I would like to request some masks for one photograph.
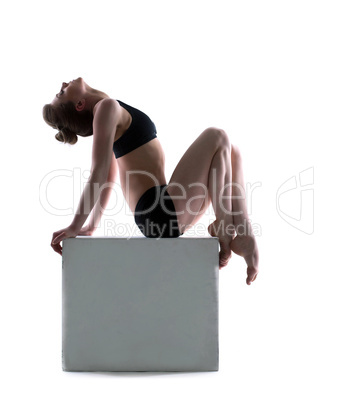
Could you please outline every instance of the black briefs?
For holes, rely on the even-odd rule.
[[[154,238],[175,238],[184,234],[180,232],[178,226],[178,221],[173,201],[166,189],[167,184],[156,186],[149,188],[140,198],[136,206],[134,216],[136,224],[145,237]]]
[[[132,117],[132,121],[129,127],[123,135],[117,140],[113,144],[113,149],[116,159],[130,152],[157,137],[156,134],[157,132],[156,127],[152,120],[143,112],[131,106],[130,106],[119,100],[117,100],[121,106],[129,112]]]

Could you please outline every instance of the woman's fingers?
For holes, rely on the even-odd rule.
[[[53,239],[53,244],[60,243],[66,236],[65,232],[62,232],[62,233]]]
[[[56,238],[59,232],[54,232],[52,238],[52,243],[51,241],[52,245],[55,238]]]
[[[62,248],[60,244],[61,243],[53,244],[53,243],[52,241],[51,246],[55,252],[60,253],[58,254],[62,255]]]
[[[58,254],[62,255],[62,247],[60,243],[66,236],[65,231],[57,231],[59,232],[54,232],[53,237],[51,244],[51,245],[55,252],[60,253]]]
[[[60,230],[53,233],[53,236],[51,244],[52,248],[61,255],[62,255],[62,247],[60,243],[64,239],[72,237],[76,237],[79,231],[69,225],[68,227]]]
[[[250,268],[250,270],[248,267],[248,275],[246,281],[247,284],[250,285],[251,285],[251,284],[257,277],[257,272]]]

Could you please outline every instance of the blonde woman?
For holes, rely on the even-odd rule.
[[[217,219],[208,227],[209,235],[218,237],[220,246],[219,261],[220,268],[227,265],[233,252],[243,257],[247,264],[247,284],[251,284],[257,277],[259,260],[258,249],[248,216],[244,197],[240,197],[244,186],[241,157],[238,147],[232,144],[225,131],[215,127],[210,127],[204,130],[186,151],[176,167],[168,184],[165,177],[165,155],[158,138],[155,124],[144,112],[89,86],[81,77],[63,84],[51,103],[43,106],[43,117],[46,123],[59,131],[55,136],[58,141],[75,145],[78,136],[86,137],[93,135],[92,159],[90,176],[80,200],[79,206],[71,224],[65,228],[53,233],[51,247],[62,256],[62,248],[60,243],[63,239],[80,235],[92,235],[99,223],[110,196],[112,187],[108,183],[114,183],[119,171],[121,186],[125,199],[134,215],[136,225],[146,237],[157,238],[172,238],[179,237],[193,226],[200,219],[211,203]],[[90,218],[88,225],[83,226],[89,214]],[[99,186],[100,192],[94,191]]]

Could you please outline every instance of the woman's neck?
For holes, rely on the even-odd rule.
[[[94,115],[95,107],[99,101],[100,102],[102,99],[110,98],[107,94],[101,91],[91,88],[89,88],[87,96],[85,100],[86,102],[86,109],[91,111]]]

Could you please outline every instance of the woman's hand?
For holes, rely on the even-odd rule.
[[[66,238],[70,238],[75,237],[79,234],[79,232],[70,226],[69,227],[59,230],[53,233],[53,235],[51,245],[55,252],[58,252],[61,256],[62,254],[62,247],[59,243]]]
[[[92,234],[93,234],[95,230],[91,228],[91,227],[87,225],[87,226],[82,227],[78,234],[80,236],[92,236]]]

